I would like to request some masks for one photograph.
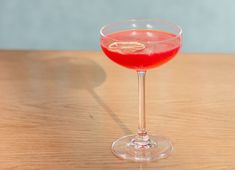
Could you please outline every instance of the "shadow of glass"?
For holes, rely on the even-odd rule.
[[[92,60],[84,57],[76,57],[70,58],[72,57],[61,56],[63,57],[59,57],[48,59],[49,58],[43,59],[42,58],[41,63],[48,65],[47,69],[48,68],[46,77],[52,79],[52,80],[56,79],[58,81],[63,81],[63,83],[69,83],[65,86],[69,86],[69,88],[82,89],[86,89],[89,93],[95,100],[105,111],[114,121],[122,129],[124,133],[129,134],[131,133],[130,129],[126,126],[112,110],[102,99],[95,91],[94,89],[99,86],[104,82],[106,78],[106,74],[102,67]],[[55,77],[55,71],[57,76],[59,76],[60,77]]]
[[[0,74],[0,81],[8,80],[12,81],[9,87],[5,86],[1,89],[6,89],[10,88],[15,97],[19,98],[20,104],[23,104],[29,106],[41,108],[43,107],[46,108],[45,103],[48,105],[50,104],[50,100],[54,100],[55,94],[60,95],[65,92],[69,89],[82,89],[86,90],[103,109],[125,133],[130,133],[130,130],[128,128],[118,117],[112,110],[102,99],[95,91],[94,89],[99,86],[104,82],[106,78],[106,74],[102,67],[94,61],[90,59],[85,57],[73,56],[59,56],[56,54],[51,54],[48,56],[44,54],[39,52],[35,55],[36,54],[26,53],[25,52],[16,56],[7,53],[4,57],[1,58],[1,68],[5,71]]]

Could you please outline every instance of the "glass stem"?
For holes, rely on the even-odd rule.
[[[147,135],[146,128],[146,123],[145,106],[145,79],[146,71],[137,71],[138,77],[138,86],[139,102],[139,116],[138,129],[137,133],[139,137],[143,137]]]

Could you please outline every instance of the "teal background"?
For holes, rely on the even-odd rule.
[[[100,27],[107,23],[134,18],[153,18],[167,20],[174,22],[182,26],[184,39],[183,50],[187,52],[235,52],[235,0],[0,0],[0,49],[56,49],[79,50],[99,50],[99,31]]]

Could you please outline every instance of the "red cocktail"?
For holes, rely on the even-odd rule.
[[[159,136],[154,136],[148,135],[146,130],[145,111],[145,78],[146,70],[157,67],[167,62],[175,56],[180,49],[182,38],[182,31],[180,27],[174,24],[163,21],[151,20],[130,20],[111,24],[105,26],[100,30],[101,38],[100,44],[103,51],[111,60],[125,67],[136,70],[138,74],[139,92],[139,121],[137,134],[122,137],[112,143],[112,150],[115,155],[121,158],[136,161],[147,161],[156,160],[167,157],[173,149],[172,145],[169,139]]]
[[[107,39],[106,37],[101,39],[101,46],[104,52],[110,59],[119,64],[128,68],[139,70],[144,70],[156,67],[168,61],[176,55],[180,48],[181,44],[181,37],[177,37],[177,35],[170,33],[161,31],[153,30],[149,30],[130,30],[117,32],[109,34]],[[170,42],[169,39],[174,39]],[[162,42],[160,43],[154,43],[156,42]]]

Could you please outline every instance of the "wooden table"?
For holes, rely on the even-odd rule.
[[[221,54],[181,54],[167,64],[157,69],[152,70],[147,73],[147,104],[147,126],[150,134],[158,134],[168,136],[174,142],[174,151],[170,157],[161,161],[146,163],[134,163],[121,160],[112,155],[110,148],[112,141],[126,134],[135,133],[137,125],[137,76],[135,72],[121,67],[113,63],[98,52],[34,51],[0,51],[0,170],[65,170],[92,169],[99,170],[103,169],[118,170],[135,169],[146,170],[150,169],[163,170],[235,170],[235,55]]]

